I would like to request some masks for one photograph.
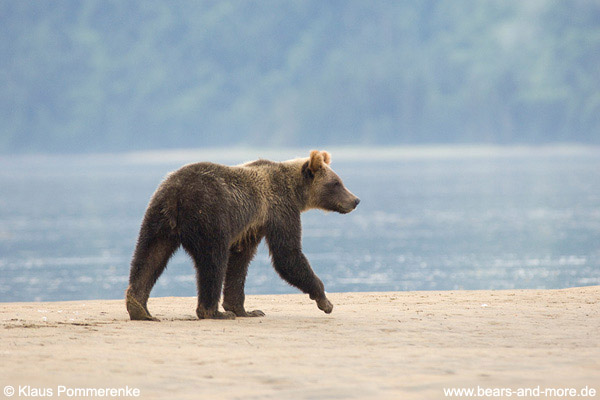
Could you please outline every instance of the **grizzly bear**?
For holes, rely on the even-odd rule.
[[[327,298],[322,281],[316,276],[302,251],[301,240],[301,212],[314,208],[343,213],[347,213],[355,209],[360,200],[346,188],[337,174],[330,168],[331,156],[328,152],[312,150],[308,158],[276,162],[261,159],[237,166],[227,166],[205,162],[189,164],[168,175],[153,195],[145,213],[131,264],[129,286],[126,292],[126,308],[132,320],[154,320],[147,308],[148,295],[174,253],[181,245],[194,261],[197,279],[198,301],[196,312],[198,318],[231,319],[238,317],[265,316],[261,310],[246,311],[244,307],[244,288],[248,265],[254,256],[258,245],[264,236],[267,243],[274,268],[283,279],[310,296],[325,313],[331,313],[333,306]],[[223,312],[217,311],[221,293],[223,291]]]

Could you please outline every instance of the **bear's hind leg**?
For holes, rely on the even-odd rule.
[[[225,278],[223,308],[227,311],[231,311],[238,317],[260,317],[266,315],[260,310],[255,310],[247,312],[244,307],[245,297],[244,289],[248,266],[256,253],[257,247],[262,237],[254,237],[249,240],[238,249],[230,249],[228,264]]]
[[[198,302],[196,313],[199,319],[235,319],[235,314],[229,311],[221,312],[218,309],[218,304],[220,299],[227,262],[227,248],[219,245],[214,245],[203,246],[199,243],[183,243],[184,248],[193,259],[195,264],[197,280]]]
[[[152,317],[147,307],[147,301],[153,287],[157,280],[164,270],[170,258],[178,247],[176,240],[162,239],[156,239],[149,242],[139,241],[134,254],[130,274],[129,286],[126,292],[126,306],[131,319],[134,320],[158,320]]]

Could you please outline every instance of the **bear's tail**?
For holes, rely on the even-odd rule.
[[[161,211],[164,216],[167,220],[171,230],[176,231],[178,226],[178,215],[179,203],[176,196],[171,196],[166,199],[164,203]]]

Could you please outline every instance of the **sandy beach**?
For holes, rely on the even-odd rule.
[[[551,388],[596,389],[596,398],[600,398],[600,286],[557,290],[467,291],[358,293],[333,293],[328,295],[335,307],[332,314],[326,315],[305,295],[279,295],[247,296],[246,309],[262,309],[266,317],[229,320],[197,320],[194,315],[196,298],[150,298],[149,309],[161,322],[129,321],[123,300],[0,304],[0,385],[6,398],[32,398],[22,394],[51,389],[53,398],[68,398],[69,392],[57,393],[59,388],[137,388],[142,399],[445,399],[444,388]],[[7,387],[15,388],[15,394],[10,397]]]

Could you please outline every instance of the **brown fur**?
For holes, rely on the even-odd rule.
[[[131,319],[154,320],[147,308],[147,301],[151,290],[175,250],[181,245],[194,261],[197,273],[198,299],[197,314],[199,318],[233,318],[237,316],[260,316],[265,314],[258,310],[247,312],[244,308],[244,286],[248,266],[261,240],[266,237],[274,267],[283,279],[309,295],[323,311],[330,313],[333,307],[326,297],[321,280],[315,275],[301,250],[301,237],[300,212],[315,208],[346,213],[352,211],[360,200],[345,188],[341,180],[329,166],[331,159],[330,153],[313,150],[308,158],[277,162],[260,160],[232,167],[209,163],[190,164],[168,175],[152,197],[143,221],[132,263],[126,303]],[[224,313],[217,310],[222,288]]]

